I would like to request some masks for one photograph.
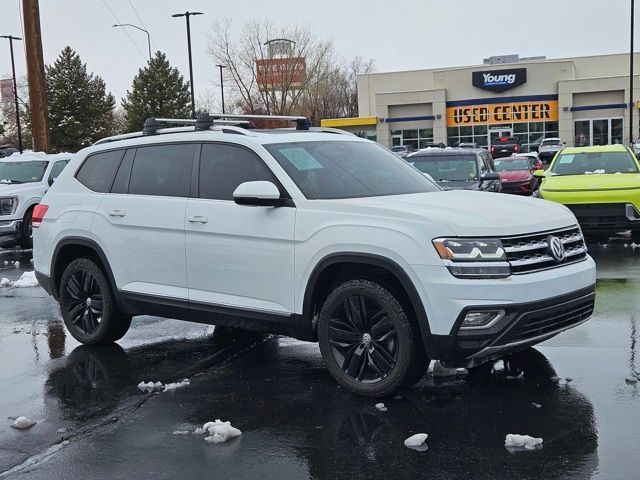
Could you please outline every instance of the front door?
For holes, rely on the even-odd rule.
[[[233,191],[242,183],[249,181],[269,181],[279,185],[273,174],[256,153],[245,147],[220,143],[206,143],[202,145],[198,170],[197,194],[188,200],[185,225],[186,235],[186,254],[190,305],[196,309],[218,312],[225,308],[265,314],[287,315],[293,312],[294,288],[293,280],[295,207],[259,207],[238,205],[233,200]]]
[[[489,138],[488,147],[490,151],[492,145],[501,137],[509,137],[513,136],[513,129],[509,128],[493,128],[489,130]]]

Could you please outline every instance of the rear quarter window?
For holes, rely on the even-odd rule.
[[[83,163],[76,175],[76,179],[86,187],[94,192],[105,193],[109,191],[117,168],[124,153],[124,150],[115,150],[94,154],[88,157]]]
[[[173,197],[188,197],[195,144],[170,144],[145,147],[139,147],[136,152],[129,182],[128,194],[147,195]]]

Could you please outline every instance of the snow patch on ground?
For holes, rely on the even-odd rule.
[[[388,410],[384,403],[377,403],[376,405],[375,403],[375,408],[382,412],[386,412]]]
[[[520,449],[533,450],[538,448],[542,448],[543,438],[535,438],[527,435],[511,434],[507,434],[505,440],[505,447],[508,449]]]
[[[203,439],[211,443],[221,443],[233,438],[240,436],[242,433],[238,428],[233,427],[229,421],[224,422],[218,419],[213,422],[206,422],[201,429],[199,428],[194,431],[194,434],[208,433],[209,435]]]
[[[531,405],[535,408],[541,408],[542,406],[541,404],[535,403],[532,402]]]
[[[190,385],[190,383],[189,379],[183,379],[181,382],[173,383],[166,384],[163,391],[165,392],[185,387]]]
[[[415,448],[413,449],[419,448],[423,446],[429,435],[425,433],[419,433],[409,437],[404,441],[404,445],[409,448]]]
[[[23,416],[21,416],[16,418],[12,426],[13,427],[17,429],[22,429],[22,430],[30,428],[37,423]]]
[[[177,430],[172,432],[172,435],[188,435],[189,433],[189,431],[183,430]]]
[[[154,383],[155,382],[147,382],[141,381],[137,386],[139,390],[147,392],[152,392],[152,391],[161,389],[164,385],[162,383],[158,381]]]
[[[33,270],[28,272],[24,272],[19,279],[15,281],[11,281],[7,278],[3,278],[0,281],[0,287],[28,288],[34,287],[38,287],[39,285]]]

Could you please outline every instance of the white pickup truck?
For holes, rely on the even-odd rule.
[[[53,182],[62,171],[72,157],[70,153],[48,154],[40,152],[30,152],[22,154],[15,153],[8,157],[0,159],[0,247],[18,244],[25,248],[30,248],[32,244],[32,236],[31,217],[34,206],[38,204]]]
[[[538,150],[539,159],[544,163],[550,163],[556,154],[565,147],[565,143],[559,138],[546,138],[542,140]]]

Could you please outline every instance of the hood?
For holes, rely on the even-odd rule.
[[[515,171],[506,171],[498,172],[501,182],[509,182],[526,181],[530,180],[532,175],[529,171],[525,170],[519,170]]]
[[[0,196],[18,196],[23,195],[29,192],[35,192],[42,191],[43,194],[46,187],[46,183],[40,182],[31,182],[33,183],[13,184],[4,184],[0,183]]]
[[[609,190],[636,189],[640,189],[640,174],[635,173],[621,174],[601,174],[569,175],[561,176],[547,175],[542,186],[542,190],[553,191],[586,191]]]
[[[322,201],[332,210],[338,210],[348,214],[385,217],[400,220],[437,225],[442,225],[443,235],[476,236],[501,236],[525,234],[575,225],[577,222],[573,214],[565,207],[557,203],[534,198],[491,193],[460,190],[453,190],[416,194]]]

